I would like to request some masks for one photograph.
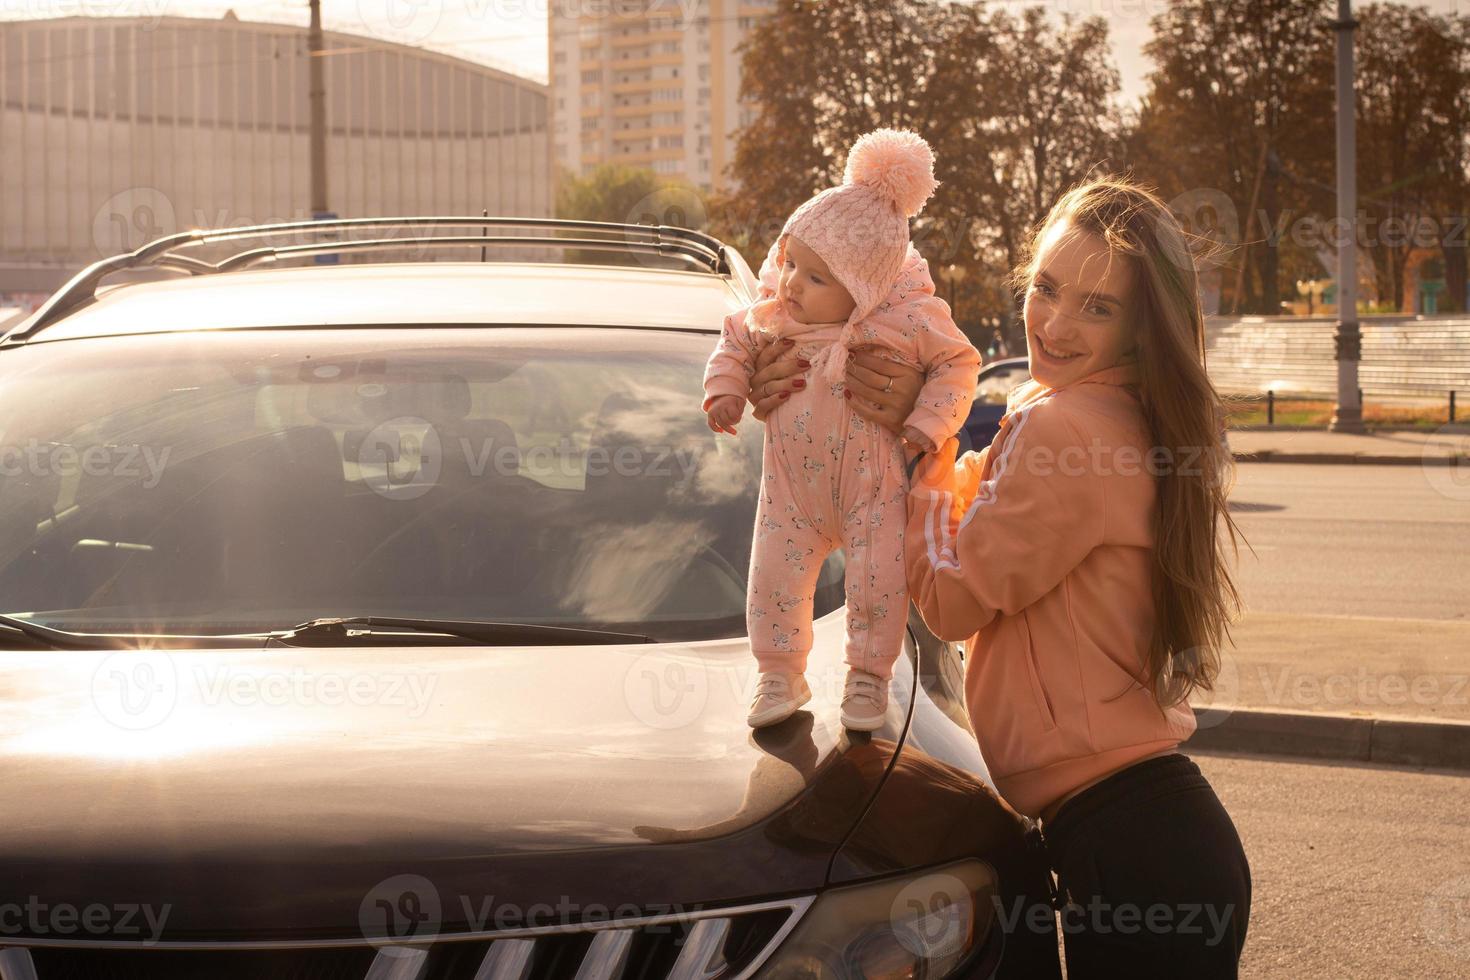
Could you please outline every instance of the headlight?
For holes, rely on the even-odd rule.
[[[835,888],[821,894],[793,931],[756,976],[761,980],[932,980],[951,973],[989,934],[999,884],[993,870],[984,862],[968,860],[937,867],[926,872]]]

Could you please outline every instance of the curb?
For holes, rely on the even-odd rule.
[[[1374,435],[1381,433],[1425,433],[1429,431],[1454,434],[1470,434],[1470,423],[1458,422],[1438,424],[1433,430],[1426,430],[1423,426],[1379,424],[1368,426],[1365,434]],[[1323,426],[1299,426],[1284,424],[1273,425],[1261,424],[1253,425],[1230,425],[1228,432],[1273,432],[1285,434],[1325,434],[1332,431]]]
[[[1470,722],[1428,721],[1403,718],[1383,718],[1322,713],[1269,711],[1243,708],[1213,707],[1195,709],[1198,730],[1184,744],[1198,748],[1266,755],[1284,755],[1401,765],[1434,767],[1470,771]]]
[[[1400,454],[1394,455],[1377,455],[1357,453],[1297,453],[1272,450],[1262,450],[1251,452],[1233,452],[1236,463],[1286,463],[1390,465],[1435,466],[1470,466],[1470,457],[1444,454],[1417,456]]]

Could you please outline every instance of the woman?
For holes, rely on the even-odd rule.
[[[905,559],[910,592],[929,628],[942,639],[967,641],[966,694],[971,720],[999,791],[1018,811],[1040,820],[1042,838],[1066,904],[1061,917],[1069,976],[1235,976],[1249,916],[1250,869],[1235,826],[1207,780],[1177,746],[1195,731],[1188,694],[1211,689],[1237,597],[1219,530],[1238,533],[1225,505],[1231,459],[1223,447],[1222,405],[1205,372],[1203,319],[1194,262],[1177,221],[1156,195],[1127,179],[1107,177],[1074,188],[1059,200],[1034,236],[1011,284],[1025,290],[1024,319],[1032,379],[1014,392],[993,445],[957,459],[957,441],[912,457]],[[869,355],[852,358],[845,384],[860,413],[891,429],[906,417],[922,379],[902,366]],[[802,382],[799,364],[776,360],[759,368],[751,386],[756,418]]]

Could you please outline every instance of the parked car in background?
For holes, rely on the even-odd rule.
[[[316,978],[448,980],[1059,976],[1047,871],[1028,844],[1027,823],[998,799],[964,714],[962,647],[933,637],[912,608],[886,725],[868,736],[838,725],[844,638],[843,555],[828,558],[815,593],[814,702],[785,723],[752,733],[744,717],[755,675],[745,632],[746,581],[760,472],[761,426],[716,436],[699,412],[704,367],[725,315],[748,301],[756,284],[745,261],[718,240],[680,229],[460,218],[303,223],[176,235],[93,265],[0,340],[0,417],[7,462],[0,494],[0,781],[5,788],[0,907],[36,910],[0,920],[0,980]],[[567,264],[538,256],[571,247],[624,256],[624,266]],[[448,248],[485,249],[492,261],[421,261]],[[122,270],[161,273],[159,281],[103,285]],[[370,261],[397,247],[421,260]],[[327,252],[341,264],[292,264]],[[407,237],[352,239],[385,228]],[[347,239],[310,244],[323,229]]]
[[[1030,378],[1028,358],[1015,357],[995,361],[983,366],[977,380],[976,395],[970,412],[962,428],[960,438],[960,452],[983,449],[989,445],[999,430],[1001,420],[1005,413],[1007,396],[1017,386]]]

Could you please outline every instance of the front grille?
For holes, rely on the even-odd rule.
[[[31,949],[36,976],[52,980],[166,980],[354,980],[364,980],[378,951],[370,947],[345,949],[307,949],[216,952],[181,950],[113,950],[54,948]]]
[[[13,946],[0,951],[0,980],[743,980],[751,975],[789,933],[811,902],[811,897],[679,915],[658,916],[592,925],[518,929],[460,937],[443,937],[431,944],[385,946],[328,944],[293,946],[282,944],[159,944],[144,948],[83,942]]]

